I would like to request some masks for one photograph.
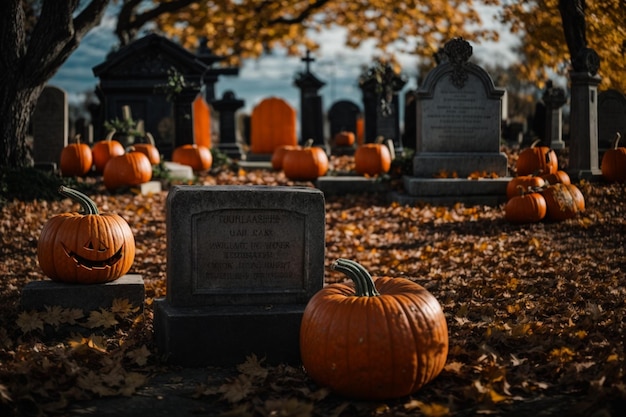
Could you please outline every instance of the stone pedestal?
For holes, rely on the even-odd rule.
[[[211,365],[237,364],[243,362],[247,356],[254,354],[274,364],[285,363],[296,365],[300,363],[299,332],[305,305],[214,306],[198,307],[174,307],[164,299],[157,299],[154,306],[154,322],[156,341],[160,351],[166,353],[168,362],[187,367]]]
[[[601,80],[600,76],[577,72],[570,72],[571,88],[570,111],[570,147],[568,173],[572,179],[598,180],[601,176],[601,171],[599,167],[598,140],[598,122],[597,106],[598,98],[597,87]]]
[[[546,109],[544,138],[552,149],[562,149],[565,147],[565,143],[562,139],[562,107],[566,102],[565,91],[560,87],[553,87],[550,82],[550,86],[546,90],[542,98],[545,104]]]
[[[25,310],[42,310],[47,306],[59,306],[63,308],[76,308],[88,312],[102,309],[110,309],[114,299],[128,299],[133,306],[143,309],[145,294],[145,289],[142,275],[132,274],[127,274],[112,282],[101,284],[71,284],[56,282],[48,279],[40,281],[33,281],[27,284],[22,290],[21,307]]]

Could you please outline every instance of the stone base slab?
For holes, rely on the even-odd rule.
[[[154,303],[154,326],[155,340],[160,354],[168,363],[185,367],[220,366],[231,366],[244,362],[247,356],[254,354],[260,358],[266,358],[268,363],[276,364],[283,363],[295,365],[300,364],[299,332],[305,305],[231,306],[173,307],[164,299],[156,299]]]
[[[450,174],[455,173],[461,178],[468,178],[472,173],[479,172],[496,173],[499,177],[504,177],[508,175],[508,160],[506,154],[502,153],[422,153],[416,155],[413,160],[413,173],[415,177],[432,178],[442,171]]]
[[[33,281],[27,284],[22,290],[21,305],[24,310],[43,310],[47,306],[59,306],[65,308],[76,308],[88,312],[98,310],[102,308],[110,309],[114,299],[128,299],[133,306],[143,309],[145,296],[145,288],[142,276],[137,274],[127,274],[112,282],[101,284],[72,284],[56,282],[48,279],[40,281]]]
[[[333,195],[337,195],[341,196],[346,194],[357,193],[376,193],[389,191],[390,187],[389,182],[374,178],[368,178],[361,176],[326,176],[320,177],[316,180],[316,187],[322,191],[326,196]]]
[[[491,179],[478,179],[474,180],[455,178],[442,178],[444,179],[411,177],[405,176],[404,181],[405,194],[393,193],[391,200],[404,204],[426,203],[436,205],[452,205],[458,203],[469,205],[485,205],[494,206],[506,202],[506,187],[511,178],[506,177]]]

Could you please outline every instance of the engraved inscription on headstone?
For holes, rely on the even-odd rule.
[[[500,100],[487,100],[484,87],[478,77],[469,76],[462,90],[446,82],[439,83],[435,86],[432,101],[429,105],[423,104],[422,109],[422,133],[426,136],[422,142],[421,152],[499,152],[498,144],[500,120]],[[497,140],[487,140],[493,137]]]
[[[305,302],[323,283],[324,229],[324,201],[320,191],[304,187],[234,186],[177,186],[172,189],[168,197],[168,300],[175,305],[237,305],[291,303]]]
[[[194,294],[249,291],[254,293],[302,291],[305,287],[303,271],[304,265],[303,261],[305,228],[305,220],[303,215],[285,210],[234,210],[209,211],[198,214],[192,217],[193,244],[192,249],[194,266],[192,266]]]

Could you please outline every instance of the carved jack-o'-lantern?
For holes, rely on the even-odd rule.
[[[42,230],[38,243],[37,254],[39,263],[45,275],[55,281],[80,284],[103,283],[115,280],[128,272],[134,260],[135,252],[135,242],[132,231],[126,221],[116,214],[108,213],[100,214],[95,203],[85,195],[75,190],[62,186],[58,192],[79,203],[84,211],[80,213],[65,213],[57,215],[48,220]]]

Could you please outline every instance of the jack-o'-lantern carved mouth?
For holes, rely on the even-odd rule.
[[[124,246],[123,244],[116,253],[110,257],[102,260],[95,260],[89,259],[79,255],[75,252],[70,250],[64,245],[62,245],[65,252],[67,256],[71,258],[77,265],[77,267],[81,267],[89,270],[98,269],[102,269],[109,268],[119,262],[123,255],[123,250]]]

